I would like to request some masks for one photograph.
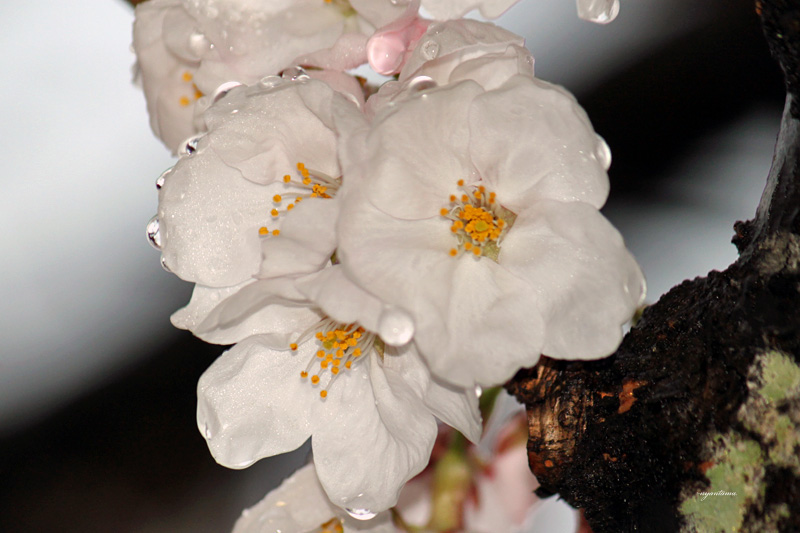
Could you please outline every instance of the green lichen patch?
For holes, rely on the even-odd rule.
[[[790,357],[779,352],[768,352],[756,358],[755,364],[760,367],[756,369],[757,379],[760,385],[755,392],[769,401],[779,402],[785,400],[800,397],[800,368]]]

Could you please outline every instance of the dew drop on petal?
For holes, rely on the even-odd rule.
[[[431,77],[422,75],[424,76],[418,76],[414,78],[409,82],[408,89],[411,92],[419,92],[437,87],[437,84]]]
[[[164,185],[166,181],[166,177],[171,173],[174,167],[170,167],[163,172],[162,173],[157,179],[155,183],[157,191],[158,190],[160,190]]]
[[[205,423],[204,426],[204,436],[207,440],[208,439],[212,438],[212,432],[208,425],[208,423]]]
[[[282,77],[274,75],[269,75],[260,79],[259,83],[262,87],[267,88],[274,88],[282,83]]]
[[[157,250],[161,250],[161,237],[160,233],[159,220],[157,215],[151,218],[146,227],[146,232],[149,243]]]
[[[212,102],[216,102],[225,96],[230,90],[234,88],[243,85],[237,81],[229,81],[219,85],[215,91],[213,97]]]
[[[162,255],[160,261],[162,268],[167,272],[172,273],[172,270],[168,267],[166,262],[166,258]]]
[[[483,390],[481,386],[480,385],[476,385],[475,388],[475,393],[477,398],[481,398]]]
[[[198,57],[202,57],[204,53],[210,50],[210,43],[204,34],[198,32],[192,33],[189,38],[189,48],[194,55]]]
[[[432,60],[436,58],[439,52],[439,45],[436,41],[428,40],[422,44],[421,52],[424,58],[428,60]]]
[[[353,508],[355,509],[347,508],[345,510],[349,515],[358,520],[369,520],[375,517],[378,514],[367,509]]]
[[[595,149],[595,156],[598,161],[602,165],[605,170],[608,170],[610,166],[612,158],[610,149],[605,140],[597,134],[597,143]]]
[[[619,0],[577,0],[577,7],[578,15],[581,19],[600,24],[607,24],[614,20],[618,15],[620,8]]]
[[[378,334],[385,343],[390,346],[401,346],[409,342],[413,336],[415,329],[411,316],[401,309],[392,306],[388,306],[383,309],[378,318]]]
[[[205,134],[201,134],[192,137],[187,140],[183,145],[180,151],[179,150],[179,155],[183,155],[190,156],[196,152],[199,141]]]
[[[306,72],[304,68],[298,65],[285,69],[282,73],[282,78],[292,81],[296,81],[307,80],[311,78]]]

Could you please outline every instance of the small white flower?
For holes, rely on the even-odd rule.
[[[385,511],[368,520],[357,520],[330,502],[320,484],[313,463],[301,468],[254,506],[244,511],[233,529],[233,533],[273,533],[282,531],[289,533],[395,533],[399,530],[393,525],[390,513]]]
[[[350,136],[363,152],[342,164],[347,179],[339,225],[338,257],[350,278],[383,301],[410,313],[416,325],[414,341],[435,374],[461,386],[501,384],[523,366],[533,366],[541,353],[558,358],[594,358],[609,355],[621,340],[621,325],[629,319],[643,294],[643,276],[617,231],[597,211],[608,195],[607,148],[573,98],[561,88],[524,76],[515,76],[498,89],[486,91],[472,81],[429,90],[379,113],[368,133]]]
[[[316,271],[327,263],[333,250],[332,227],[329,235],[323,235],[325,228],[310,228],[303,223],[304,212],[330,213],[335,220],[336,207],[332,204],[341,174],[337,156],[338,139],[331,118],[333,112],[361,114],[355,105],[323,83],[313,80],[291,82],[278,80],[276,87],[236,87],[206,112],[205,117],[209,132],[197,141],[190,155],[184,155],[165,178],[159,194],[159,216],[163,258],[168,268],[181,278],[209,287],[232,287],[249,280],[261,267],[262,249],[272,259],[264,265],[264,276]],[[318,246],[291,247],[291,241],[273,245],[273,237],[281,233],[305,241],[316,236]]]
[[[367,18],[359,17],[348,0],[267,0],[258,2],[250,0],[150,0],[137,5],[133,36],[133,44],[154,132],[171,150],[176,151],[181,141],[202,130],[202,123],[193,119],[209,104],[209,100],[220,85],[232,81],[252,86],[264,76],[273,75],[297,63],[298,58],[337,46],[337,60],[355,62],[349,68],[365,61],[364,45],[375,24],[382,24],[399,10],[387,0],[381,9],[365,7]]]
[[[274,334],[249,337],[221,356],[202,376],[198,385],[198,426],[217,462],[232,468],[244,468],[261,458],[291,451],[311,437],[315,464],[320,481],[331,501],[340,507],[378,512],[393,506],[403,485],[426,466],[437,432],[436,418],[448,423],[474,441],[480,437],[480,419],[474,390],[444,384],[433,377],[411,343],[398,348],[384,345],[376,334],[383,303],[348,282],[336,265],[311,276],[305,284],[298,280],[297,286],[317,299],[316,306],[291,296],[292,281],[284,278],[255,281],[218,305],[198,328],[202,332],[233,327],[272,306],[274,316],[286,315],[272,324]],[[293,309],[304,307],[317,315],[294,319]],[[362,314],[367,317],[365,325],[352,323],[352,317]],[[284,341],[277,329],[292,337],[291,344]]]

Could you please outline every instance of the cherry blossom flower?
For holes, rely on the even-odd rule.
[[[264,76],[274,75],[306,58],[309,64],[326,63],[328,68],[352,68],[366,61],[365,50],[366,40],[376,26],[385,24],[402,13],[402,9],[388,1],[379,3],[362,0],[273,0],[258,2],[251,0],[151,0],[137,6],[133,37],[138,69],[148,105],[153,132],[173,151],[188,137],[202,130],[202,121],[197,119],[219,86],[231,82],[252,85]],[[332,49],[336,51],[326,59],[313,55]]]
[[[275,78],[253,87],[233,88],[204,114],[209,133],[192,142],[174,168],[165,174],[160,188],[158,218],[161,249],[165,265],[179,277],[198,284],[189,306],[175,315],[172,321],[179,327],[192,330],[221,301],[252,281],[253,276],[260,273],[264,277],[312,272],[324,267],[329,261],[335,245],[332,225],[313,227],[304,222],[309,212],[336,219],[338,206],[336,196],[341,174],[337,156],[338,141],[331,113],[361,115],[356,106],[320,81],[308,80],[290,82]],[[230,343],[259,332],[260,320],[253,318],[242,330],[223,337],[204,337],[208,341]],[[271,260],[261,263],[265,253]]]
[[[392,523],[391,514],[386,510],[367,520],[356,519],[340,508],[331,504],[320,484],[313,464],[308,464],[300,469],[253,507],[244,511],[233,529],[233,533],[273,533],[280,531],[295,533],[353,533],[358,532],[381,533],[395,533],[399,531]]]
[[[375,332],[383,328],[380,323],[382,303],[346,280],[337,265],[294,282],[286,277],[255,281],[218,305],[197,329],[201,331],[230,328],[271,306],[275,317],[285,312],[285,318],[272,322],[270,334],[248,337],[220,357],[201,378],[198,387],[198,426],[217,462],[231,468],[244,468],[261,458],[291,451],[311,437],[316,469],[325,492],[336,506],[373,513],[393,506],[403,485],[426,466],[437,432],[436,417],[476,441],[480,434],[480,418],[474,389],[451,386],[433,377],[411,342],[397,348],[384,343]],[[296,316],[297,307],[303,307],[314,315]],[[367,317],[364,324],[352,322],[356,313]],[[302,299],[309,295],[318,297],[313,304]]]
[[[619,345],[622,327],[642,298],[644,287],[641,272],[616,231],[598,211],[608,193],[607,167],[611,160],[605,143],[595,134],[584,112],[564,89],[524,76],[515,76],[499,88],[487,92],[472,80],[424,91],[380,112],[372,124],[346,137],[353,146],[343,152],[355,154],[342,163],[348,178],[340,215],[338,256],[349,278],[380,299],[410,314],[416,326],[414,341],[436,375],[462,386],[502,384],[522,366],[532,366],[541,354],[567,359],[604,357]]]

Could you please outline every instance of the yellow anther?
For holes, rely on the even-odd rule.
[[[458,230],[458,229],[454,223],[450,228],[452,233],[456,233]]]
[[[341,359],[338,358],[333,361],[332,360],[332,364],[336,367],[340,366],[341,362]]]
[[[320,340],[324,339],[323,338],[323,333],[321,332],[317,332],[315,335],[316,338]]]
[[[305,167],[305,166],[302,162],[298,162],[296,166],[299,171],[302,171]]]
[[[309,185],[311,183],[311,179],[307,177],[303,179],[302,182],[305,185]]]
[[[479,256],[483,253],[482,252],[481,248],[477,247],[477,246],[473,248],[472,251],[475,256]]]
[[[280,230],[276,229],[277,230],[273,230],[272,233],[273,236],[278,236],[280,234]]]
[[[327,359],[320,362],[320,367],[324,369],[325,369],[328,367],[328,363]]]
[[[298,345],[295,343],[291,343],[290,345],[290,349],[293,350],[293,351],[298,349]]]
[[[456,200],[456,196],[454,195],[450,195],[450,202],[455,202]]]
[[[308,372],[306,371],[301,371],[300,376],[301,374],[301,378],[305,378],[304,379],[308,377]]]
[[[348,361],[346,362],[345,363],[345,367],[348,369],[350,369],[352,365],[352,361]]]
[[[468,251],[473,247],[471,246],[473,246],[471,242],[468,242],[464,243],[464,249]]]
[[[271,216],[276,217],[280,216],[279,215],[279,211],[278,210],[273,208],[271,211]]]
[[[184,74],[183,72],[182,77],[183,81],[187,82],[191,82],[193,79],[193,75],[188,71],[184,71]]]
[[[287,211],[293,209],[295,207],[294,204],[288,204],[287,207]]]
[[[449,255],[454,257],[458,254],[457,249],[453,248],[449,250]]]
[[[282,199],[281,196],[276,194],[276,195],[273,196],[273,202],[278,203],[280,203]]]
[[[461,179],[457,181],[457,185],[460,187],[464,185],[464,181],[465,180]]]
[[[203,94],[199,89],[195,88],[194,94],[194,98],[197,99],[198,99],[204,96],[204,92]]]
[[[358,339],[362,336],[361,332],[363,331],[363,328],[360,328],[360,329],[353,333],[353,338]]]
[[[322,398],[326,398],[328,393],[327,390],[323,390],[321,391],[320,392],[320,397]]]
[[[316,352],[317,357],[320,358],[324,358],[326,354],[324,350],[320,350]]]
[[[298,196],[295,201],[295,203],[297,203],[301,202],[303,198]]]
[[[291,180],[291,176],[287,174],[283,178],[284,183],[289,183]]]
[[[260,236],[261,235],[263,236],[268,234],[269,232],[269,230],[265,227],[261,226],[258,231]]]
[[[179,98],[179,105],[183,107],[187,107],[190,103],[189,97],[183,96]]]
[[[362,352],[361,352],[360,348],[356,348],[355,350],[354,348],[353,355],[354,357],[358,357],[360,356]]]
[[[461,198],[461,201],[465,203],[469,201],[469,199],[468,195],[464,194],[463,194]]]
[[[317,375],[315,375],[311,377],[312,384],[318,384],[320,380],[320,377]]]
[[[339,373],[339,368],[336,366],[335,366],[331,368],[331,373],[335,375]]]
[[[481,194],[485,192],[485,187],[481,185],[481,186],[478,187],[478,190]]]

